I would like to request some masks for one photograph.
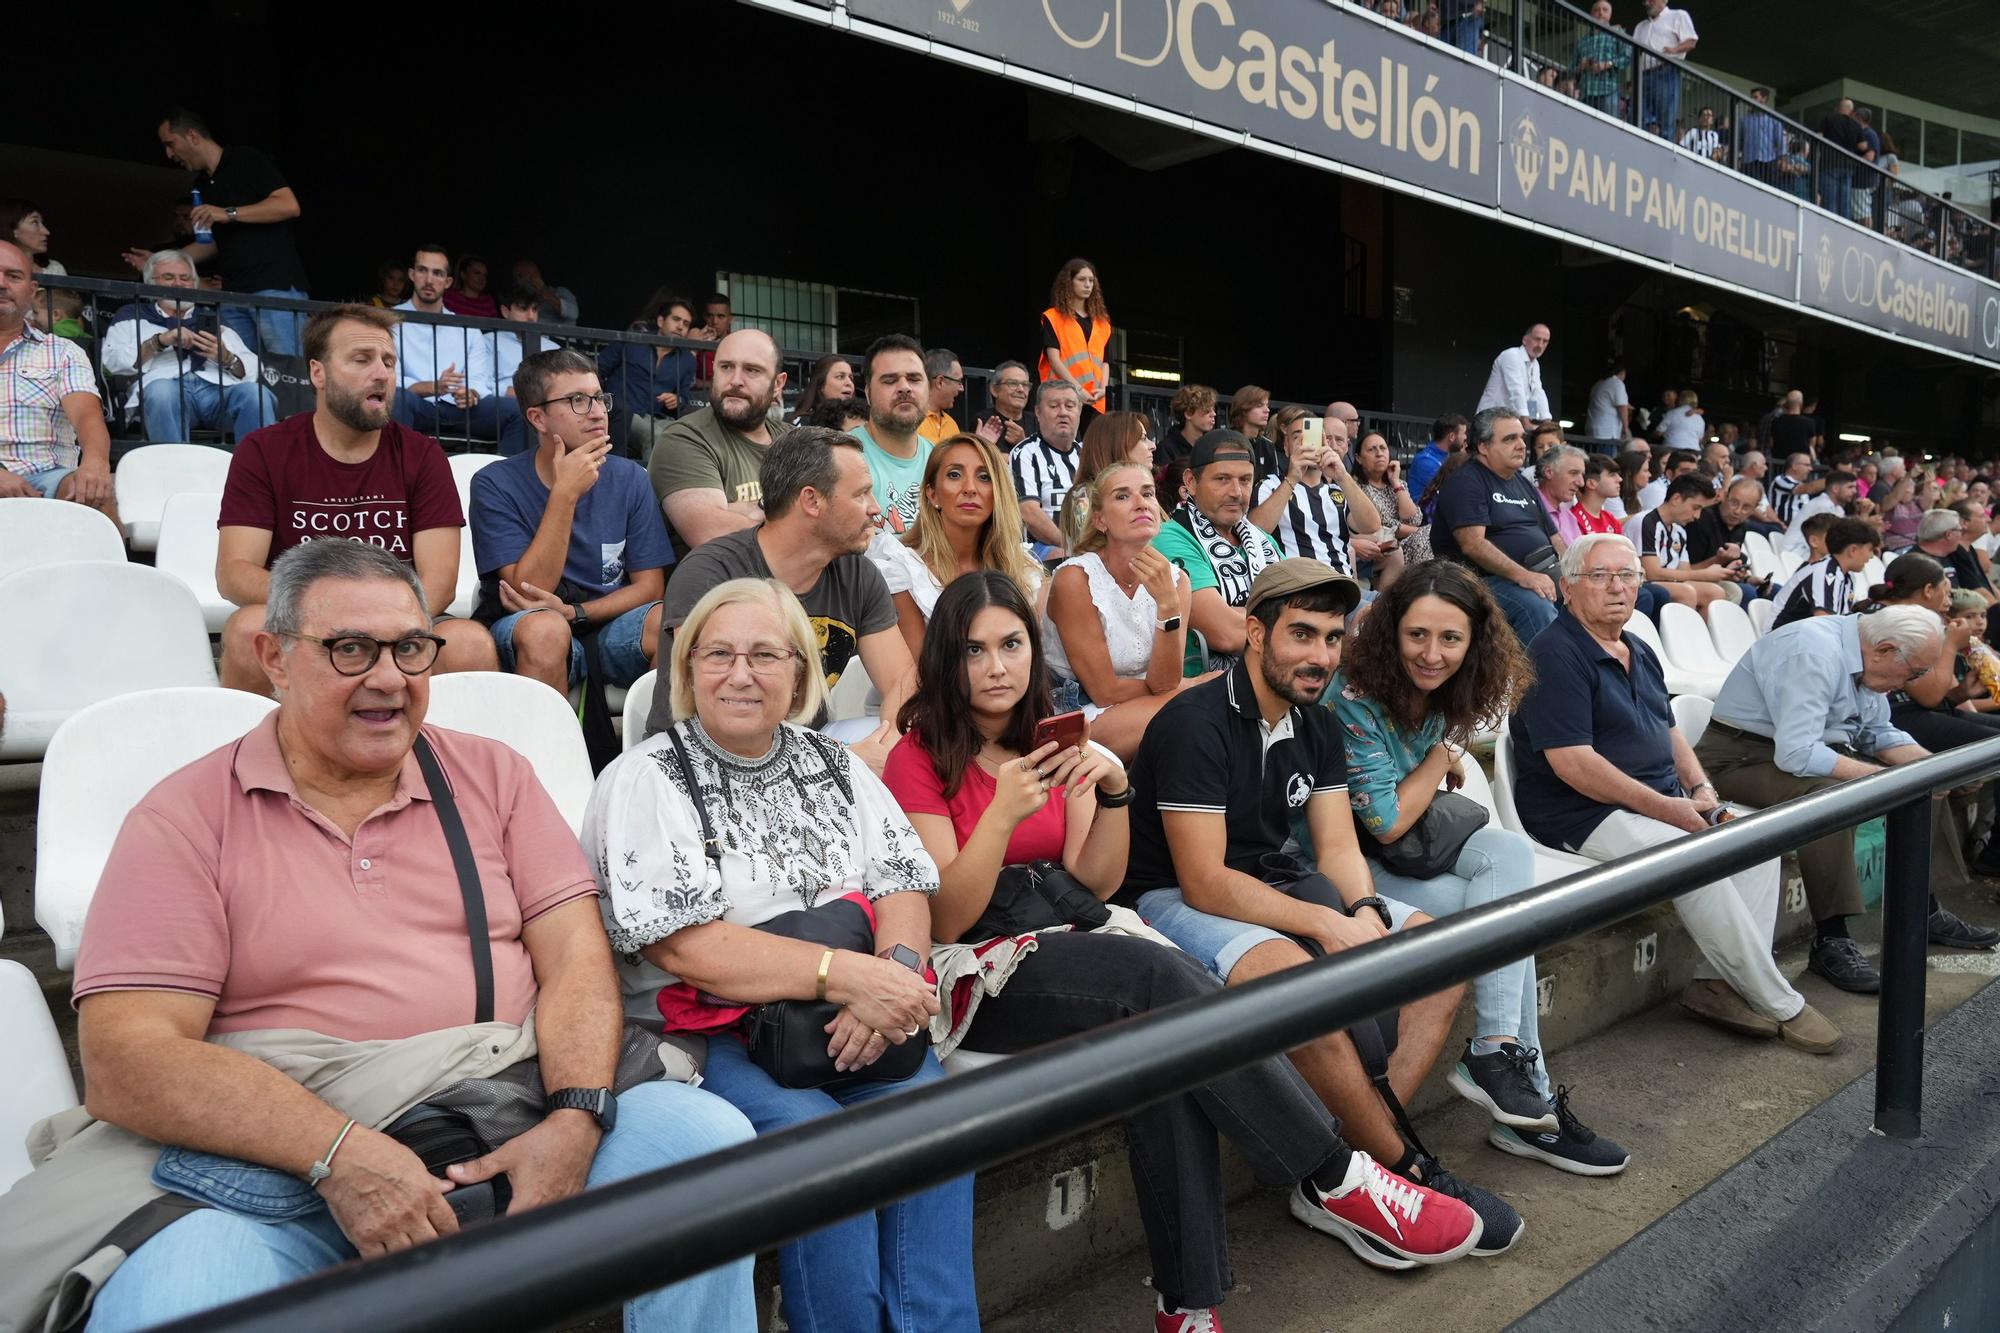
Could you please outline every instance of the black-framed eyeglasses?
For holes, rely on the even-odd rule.
[[[390,650],[393,664],[407,676],[420,676],[432,667],[446,641],[443,637],[429,632],[414,632],[394,640],[380,640],[368,635],[350,634],[320,638],[287,631],[277,631],[282,636],[318,644],[325,650],[337,674],[350,677],[360,676],[373,669],[384,649]]]
[[[608,415],[613,408],[614,396],[609,390],[593,395],[577,392],[561,397],[548,399],[531,406],[546,407],[558,402],[565,402],[576,416],[583,417],[588,415],[591,404],[598,404]]]
[[[937,378],[945,382],[961,388],[965,385],[966,381],[963,376],[940,375]]]

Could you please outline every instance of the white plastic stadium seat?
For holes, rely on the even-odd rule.
[[[1776,554],[1777,567],[1772,577],[1779,583],[1786,581],[1806,560],[1804,556],[1793,552],[1779,550]]]
[[[114,473],[114,489],[118,510],[133,550],[143,552],[156,550],[165,503],[175,494],[190,493],[222,494],[232,458],[228,451],[206,445],[178,443],[157,443],[134,448],[121,459]]]
[[[1635,612],[1624,626],[1626,632],[1646,643],[1660,660],[1669,694],[1702,693],[1702,680],[1679,670],[1666,652],[1659,631],[1643,613]],[[1721,682],[1718,678],[1707,691],[1710,695],[1719,690]]]
[[[1494,776],[1486,803],[1495,813],[1496,821],[1502,828],[1528,836],[1520,823],[1515,804],[1516,771],[1512,751],[1511,734],[1503,729],[1494,746]],[[1545,884],[1596,865],[1593,860],[1535,842],[1536,884]],[[1464,792],[1472,794],[1472,775],[1468,763],[1468,781]]]
[[[200,686],[140,690],[103,700],[78,711],[57,730],[44,758],[39,795],[34,899],[37,921],[54,941],[57,965],[71,969],[89,904],[118,831],[131,808],[164,777],[252,730],[276,706],[272,700],[242,691]]]
[[[1676,667],[1684,674],[1704,681],[1704,688],[1694,691],[1714,697],[1729,674],[1730,667],[1718,654],[1706,623],[1699,612],[1675,602],[1661,608],[1659,629],[1667,651]]]
[[[0,1194],[31,1170],[24,1143],[29,1128],[40,1119],[78,1104],[67,1058],[39,984],[30,969],[12,960],[0,960],[0,1068],[6,1071],[7,1093],[0,1101]]]
[[[1757,633],[1748,614],[1742,607],[1728,601],[1715,601],[1707,609],[1708,631],[1717,655],[1726,666],[1733,668],[1755,641]]]
[[[828,718],[830,722],[846,721],[863,718],[867,715],[867,703],[872,684],[860,657],[857,653],[852,657],[830,693],[828,704]]]
[[[649,670],[634,681],[625,694],[622,718],[623,748],[628,750],[638,745],[644,738],[646,720],[650,712],[658,679],[658,670]]]
[[[509,746],[529,760],[541,782],[572,829],[579,833],[594,779],[578,718],[566,697],[538,681],[507,673],[478,671],[432,677],[426,723],[493,739]]]
[[[101,512],[76,503],[52,503],[37,496],[0,498],[0,572],[10,573],[38,565],[68,561],[120,562],[126,559],[124,539],[117,526]]]
[[[1884,581],[1886,576],[1886,565],[1881,555],[1875,555],[1865,564],[1856,581],[1856,601],[1862,600],[1870,588]]]
[[[1747,612],[1756,636],[1760,638],[1769,632],[1776,617],[1778,608],[1772,599],[1761,599],[1751,603]]]
[[[473,476],[485,467],[502,460],[500,455],[489,453],[468,453],[448,456],[448,460],[466,523],[461,529],[461,549],[455,598],[447,609],[449,613],[465,619],[471,616],[476,601],[479,582],[472,542],[470,489]]]
[[[1685,695],[1673,699],[1670,705],[1676,727],[1691,747],[1699,744],[1705,733],[1713,714],[1713,701],[1697,695]]]
[[[63,720],[102,699],[143,690],[179,685],[216,686],[217,680],[208,635],[195,596],[169,574],[133,563],[69,562],[0,576],[0,622],[9,627],[0,637],[0,684],[7,697],[5,732],[0,734],[0,762],[40,759]]]
[[[219,534],[217,523],[221,502],[220,494],[183,493],[169,498],[159,525],[159,537],[154,567],[175,577],[188,587],[200,605],[208,633],[219,634],[236,607],[218,591],[216,574]]]
[[[484,467],[503,460],[501,455],[490,453],[468,453],[449,455],[448,461],[460,499],[461,506],[469,518],[470,506],[470,489],[473,476]]]
[[[970,1050],[960,1047],[942,1060],[942,1067],[947,1074],[964,1074],[996,1064],[1008,1058],[1005,1054]]]
[[[1768,535],[1757,532],[1750,532],[1745,535],[1742,545],[1746,562],[1751,573],[1760,579],[1774,574],[1777,567],[1776,555]]]

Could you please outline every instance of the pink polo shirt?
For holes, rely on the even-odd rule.
[[[395,797],[361,822],[351,843],[333,823],[300,801],[278,747],[276,711],[245,736],[181,769],[157,785],[126,817],[90,907],[75,969],[74,999],[109,990],[170,990],[214,998],[210,1033],[297,1027],[348,1040],[394,1039],[474,1021],[474,984],[462,896],[444,836],[415,755],[406,757]],[[425,727],[454,795],[477,861],[488,915],[494,970],[495,1019],[520,1024],[534,1003],[537,983],[521,934],[524,924],[567,901],[597,893],[582,847],[524,758],[504,745],[458,732]]]

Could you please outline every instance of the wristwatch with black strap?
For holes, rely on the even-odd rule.
[[[1359,899],[1348,905],[1348,915],[1357,917],[1363,908],[1371,908],[1379,915],[1385,930],[1393,930],[1393,922],[1388,902],[1378,895],[1371,895]]]
[[[609,1088],[568,1088],[549,1094],[546,1099],[545,1110],[549,1112],[568,1109],[585,1111],[593,1117],[601,1131],[608,1134],[615,1128],[617,1116],[617,1098]]]

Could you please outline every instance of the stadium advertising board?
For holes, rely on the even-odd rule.
[[[2000,287],[1861,229],[1844,225],[1813,210],[1804,210],[1802,302],[1807,306],[1951,350],[1989,360],[2000,359]]]

